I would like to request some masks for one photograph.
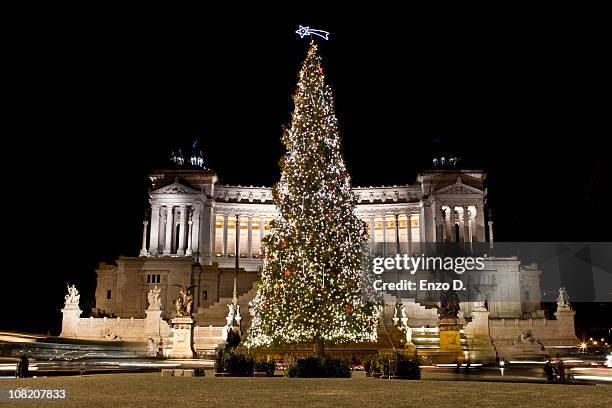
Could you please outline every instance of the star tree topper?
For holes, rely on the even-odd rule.
[[[299,35],[301,39],[302,38],[306,36],[311,36],[315,35],[320,37],[326,40],[329,40],[329,32],[321,30],[313,29],[308,26],[304,27],[304,26],[300,25],[298,29],[295,33]]]

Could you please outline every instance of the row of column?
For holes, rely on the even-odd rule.
[[[432,241],[461,242],[485,242],[485,231],[484,211],[482,206],[441,204],[436,211],[433,207],[423,208],[421,212],[383,213],[370,215],[370,239],[372,248],[377,244],[382,244],[382,251],[386,257],[390,243],[395,242],[398,253],[400,238],[399,223],[400,217],[407,220],[406,233],[408,251],[412,251],[413,238],[412,221],[417,216],[419,221],[418,241],[428,242]],[[152,205],[151,221],[149,231],[149,249],[146,248],[148,221],[143,222],[143,244],[140,252],[141,256],[164,254],[189,255],[198,252],[200,228],[201,209],[197,205],[193,207],[185,205]],[[259,229],[259,247],[261,253],[262,241],[265,235],[265,219],[260,214],[258,227],[253,225],[254,216],[249,214],[241,215],[222,213],[223,223],[221,257],[228,257],[229,220],[235,219],[234,231],[240,240],[242,221],[247,223],[246,256],[249,258],[253,257],[253,228]],[[211,256],[215,255],[216,226],[214,209],[205,215],[204,230],[209,229],[209,233],[205,232],[204,243],[202,256]],[[388,220],[391,216],[395,218],[395,234],[391,241],[388,236]],[[375,222],[382,219],[382,241],[376,241],[376,229]],[[177,223],[180,227],[177,235],[176,227]],[[457,224],[459,232],[454,231]]]
[[[149,249],[146,248],[146,238],[148,221],[143,221],[143,242],[140,254],[142,256],[163,254],[168,255],[172,254],[189,256],[193,254],[194,250],[194,241],[192,237],[199,234],[200,209],[197,207],[193,208],[186,205],[152,205],[151,210],[151,226],[149,230]],[[177,224],[179,227],[177,233]],[[178,222],[174,221],[178,218]]]
[[[245,215],[235,214],[231,216],[236,218],[234,227],[235,231],[235,237],[238,237],[238,242],[240,242],[241,228],[240,229],[241,220],[246,220],[247,226],[247,249],[246,254],[247,258],[253,258],[253,215]],[[222,257],[228,257],[228,246],[229,226],[230,214],[224,212],[223,217],[222,253]],[[263,216],[260,216],[258,228],[259,230],[259,242],[260,254],[263,247],[263,240],[265,233],[265,220]]]
[[[382,247],[382,251],[377,255],[387,256],[389,252],[389,247],[393,242],[395,245],[395,253],[400,253],[400,232],[399,225],[400,217],[405,217],[407,223],[406,227],[407,249],[408,253],[412,253],[413,249],[413,235],[412,226],[413,212],[404,212],[406,213],[386,214],[384,213],[371,215],[369,219],[370,231],[370,245],[373,252],[377,252],[376,244],[380,244]],[[394,217],[394,237],[392,241],[388,240],[388,217]],[[376,223],[377,219],[382,219],[382,241],[376,241]]]
[[[441,225],[443,230],[442,235],[442,239],[447,242],[464,242],[468,243],[477,242],[484,242],[484,212],[482,207],[464,205],[460,206],[448,205],[442,205],[442,221]],[[455,229],[458,225],[458,234]]]

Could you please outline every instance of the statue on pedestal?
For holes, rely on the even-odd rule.
[[[180,285],[173,285],[180,287],[179,292],[179,296],[175,300],[176,317],[191,317],[193,302],[193,288],[197,286],[194,285],[187,287]]]
[[[569,300],[569,296],[565,288],[566,287],[560,287],[559,292],[559,294],[557,300],[557,311],[569,311],[571,310],[571,306]]]
[[[439,309],[439,314],[441,319],[455,319],[457,318],[460,307],[459,297],[455,291],[450,289],[442,295],[441,302],[441,306]]]
[[[160,297],[161,293],[161,288],[156,287],[155,285],[154,289],[149,290],[147,297],[148,297],[148,310],[160,310],[161,308],[161,301]]]
[[[78,290],[76,289],[75,285],[69,286],[71,285],[67,285],[67,288],[68,292],[65,296],[65,307],[74,307],[74,306],[78,307],[79,305],[80,295]]]

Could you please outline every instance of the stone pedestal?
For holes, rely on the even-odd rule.
[[[79,323],[79,319],[83,311],[76,305],[68,305],[64,307],[61,311],[63,315],[62,322],[62,329],[60,337],[77,337],[77,331]]]
[[[461,351],[460,332],[462,325],[458,323],[457,319],[441,319],[439,323],[440,349],[441,352],[450,352]]]
[[[145,322],[145,335],[150,338],[157,340],[161,339],[161,332],[162,312],[159,308],[157,310],[149,308],[150,309],[145,310],[146,315]]]
[[[477,307],[472,312],[472,321],[465,326],[465,331],[469,352],[468,351],[470,362],[481,362],[483,363],[495,361],[496,354],[489,331],[489,312],[483,307]]]
[[[172,325],[173,339],[172,346],[168,358],[193,358],[195,354],[193,347],[193,325],[194,321],[189,317],[177,317],[171,320]]]
[[[438,326],[439,330],[439,336],[440,340],[439,345],[439,350],[435,353],[435,357],[432,361],[440,363],[454,363],[457,361],[463,361],[464,357],[461,342],[460,331],[463,326],[459,319],[445,318],[439,320]]]
[[[576,346],[579,342],[575,332],[574,318],[576,312],[572,310],[569,307],[565,308],[559,308],[554,314],[557,320],[558,324],[558,341],[559,345],[570,346]]]

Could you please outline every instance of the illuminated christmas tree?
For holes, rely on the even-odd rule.
[[[312,43],[299,75],[299,81],[294,97],[294,110],[290,129],[285,130],[282,140],[287,152],[281,161],[281,179],[274,189],[274,200],[280,215],[272,224],[271,232],[264,241],[264,263],[257,295],[251,304],[252,324],[246,343],[248,347],[289,343],[313,343],[320,353],[325,344],[376,341],[379,307],[368,295],[364,275],[367,261],[366,252],[368,237],[366,226],[354,213],[355,203],[348,174],[341,154],[337,119],[334,112],[331,88],[326,84],[316,43]]]

